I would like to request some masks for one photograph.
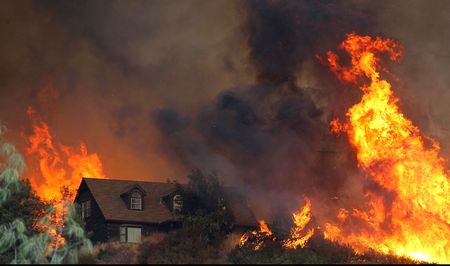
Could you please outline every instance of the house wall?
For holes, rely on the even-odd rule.
[[[89,238],[90,238],[93,243],[111,241],[120,241],[120,226],[122,225],[137,226],[142,227],[142,237],[144,238],[154,234],[159,235],[181,228],[182,224],[181,221],[169,221],[158,224],[159,223],[137,223],[129,221],[116,221],[106,220],[86,183],[83,181],[78,190],[75,202],[80,205],[78,209],[81,213],[81,203],[87,200],[91,200],[91,216],[84,218],[85,228]],[[240,236],[242,234],[247,231],[257,229],[259,226],[249,226],[235,225],[232,230],[233,234],[230,236],[234,243]],[[171,200],[174,195],[178,193],[178,191],[176,191],[162,198],[162,203],[170,209],[172,209]]]
[[[88,200],[91,200],[91,215],[84,218],[85,228],[88,236],[93,243],[102,242],[106,241],[108,238],[106,223],[102,213],[99,207],[91,193],[88,188],[83,190],[79,191],[75,202],[80,205],[78,209],[81,217],[81,203]]]
[[[123,226],[132,226],[141,227],[142,229],[142,238],[143,238],[152,234],[153,233],[160,232],[158,224],[151,223],[145,224],[147,223],[136,223],[124,221],[123,222],[113,221],[109,221],[106,223],[107,233],[107,237],[109,241],[120,241],[120,227]]]

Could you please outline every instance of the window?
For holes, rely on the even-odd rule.
[[[182,211],[183,204],[183,200],[181,195],[178,194],[174,196],[172,201],[173,211],[179,213]]]
[[[127,229],[127,242],[138,243],[141,241],[141,233],[142,229],[140,228],[136,228],[130,227],[128,228]]]
[[[127,230],[126,229],[128,228],[124,227],[120,227],[120,242],[127,242],[126,233]]]
[[[82,212],[81,214],[83,219],[88,217],[91,216],[91,201],[89,200],[82,202],[81,206],[82,208]]]
[[[137,243],[141,242],[142,228],[138,227],[131,227],[121,226],[120,229],[120,241],[122,242]]]
[[[140,193],[136,192],[134,192],[133,194],[132,192],[130,203],[130,209],[138,210],[142,210],[142,197]]]

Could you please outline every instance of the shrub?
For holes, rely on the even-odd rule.
[[[79,263],[84,264],[135,264],[139,261],[137,260],[138,250],[138,245],[131,243],[123,243],[115,241],[111,242],[100,243],[94,246],[93,252],[91,254],[84,252],[80,252]]]

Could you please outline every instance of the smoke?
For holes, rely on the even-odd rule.
[[[247,37],[249,60],[255,71],[256,80],[253,84],[228,89],[218,94],[213,101],[203,104],[195,114],[184,114],[171,107],[166,107],[152,113],[151,120],[160,129],[162,142],[169,157],[189,168],[195,167],[209,171],[218,171],[225,181],[241,187],[267,211],[279,209],[281,204],[295,209],[305,193],[329,198],[339,195],[348,175],[354,171],[356,163],[347,146],[329,133],[328,124],[332,114],[337,112],[339,108],[348,108],[344,101],[339,101],[339,89],[324,65],[314,57],[325,52],[330,45],[339,43],[342,36],[351,31],[370,33],[374,18],[373,14],[356,9],[348,10],[353,5],[348,2],[308,2],[250,1],[245,4],[245,22],[242,27]],[[357,93],[349,93],[345,98],[355,101]]]
[[[101,158],[108,177],[132,179],[163,180],[167,178],[180,178],[186,175],[185,169],[178,169],[170,159],[161,157],[154,127],[148,120],[148,114],[157,108],[169,105],[189,110],[222,90],[252,78],[245,66],[240,64],[245,53],[239,32],[240,19],[236,2],[226,1],[220,2],[200,1],[168,3],[164,1],[135,1],[131,3],[116,0],[107,4],[102,1],[57,2],[47,1],[6,1],[0,12],[0,31],[5,41],[0,44],[1,77],[0,116],[10,129],[8,135],[22,150],[26,145],[22,134],[30,134],[30,122],[26,115],[27,106],[34,106],[48,123],[58,142],[77,146],[82,139],[90,151],[97,152]],[[49,84],[54,87],[59,96],[44,103],[39,97],[40,92]]]
[[[8,136],[21,150],[27,145],[22,135],[31,133],[25,109],[31,105],[43,116],[59,141],[68,145],[78,145],[82,139],[90,151],[100,154],[107,177],[148,180],[183,179],[194,168],[217,172],[226,184],[240,186],[256,202],[263,214],[284,205],[295,209],[303,199],[302,194],[314,195],[313,204],[328,206],[357,199],[369,186],[356,168],[355,158],[343,135],[337,138],[328,132],[328,121],[335,116],[344,116],[346,109],[360,99],[360,91],[340,85],[317,57],[336,47],[349,32],[385,35],[399,39],[405,48],[404,62],[390,70],[405,82],[396,87],[406,113],[427,132],[441,140],[448,140],[449,135],[445,129],[448,97],[447,87],[448,53],[445,42],[449,37],[446,26],[450,23],[445,13],[449,2],[407,1],[384,2],[374,1],[196,1],[80,1],[5,1],[0,12],[0,33],[5,41],[0,44],[0,118],[9,128]],[[40,94],[48,86],[54,88]]]
[[[400,63],[391,67],[391,71],[402,81],[395,86],[396,94],[401,100],[401,107],[407,115],[425,133],[438,140],[442,149],[442,153],[445,158],[450,158],[450,135],[449,106],[450,94],[449,87],[450,81],[448,73],[450,66],[448,44],[450,40],[450,32],[448,28],[450,21],[448,16],[449,2],[440,0],[431,3],[426,1],[407,1],[402,0],[393,2],[385,2],[382,7],[390,12],[379,13],[380,27],[385,33],[398,39],[404,47],[404,55]]]

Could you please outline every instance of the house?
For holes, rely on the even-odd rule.
[[[166,232],[181,227],[180,219],[182,216],[180,212],[183,203],[181,194],[178,187],[174,184],[170,183],[90,178],[84,177],[81,182],[74,201],[80,205],[81,216],[85,223],[87,232],[93,243],[117,240],[124,242],[140,242],[142,237],[151,235],[156,232]],[[258,224],[253,213],[249,208],[241,194],[230,188],[226,188],[225,192],[230,210],[234,217],[233,232],[241,232],[257,228]]]

